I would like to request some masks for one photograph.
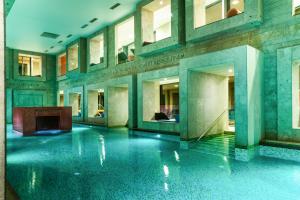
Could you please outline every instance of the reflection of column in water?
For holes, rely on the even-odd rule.
[[[82,144],[81,135],[77,133],[76,133],[72,135],[72,143],[73,151],[76,155],[77,153],[80,158],[82,155]]]
[[[28,191],[32,194],[36,192],[36,191],[40,189],[40,183],[42,179],[42,168],[40,167],[32,167],[28,168],[27,174],[29,182],[28,183]]]
[[[105,145],[105,141],[103,136],[101,135],[99,136],[99,140],[98,144],[99,146],[98,151],[99,155],[100,165],[103,166],[103,164],[106,158]]]

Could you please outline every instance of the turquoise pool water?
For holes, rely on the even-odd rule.
[[[181,150],[178,143],[128,135],[128,131],[124,129],[109,130],[105,129],[75,126],[72,133],[58,136],[52,136],[30,137],[24,138],[17,136],[8,127],[7,156],[7,178],[20,197],[25,200],[41,200],[46,199],[53,200],[106,199],[110,200],[119,199],[142,200],[155,199],[206,199],[219,200],[236,199],[240,200],[255,199],[266,199],[279,200],[300,199],[300,164],[286,161],[267,158],[260,158],[248,163],[235,161],[225,157],[204,154],[191,150]]]

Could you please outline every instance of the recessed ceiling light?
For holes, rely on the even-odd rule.
[[[90,23],[93,23],[99,19],[96,18],[92,18],[94,19],[90,20]]]
[[[48,32],[44,32],[40,35],[43,37],[54,39],[58,38],[60,36],[57,34]]]
[[[120,3],[117,3],[115,4],[109,8],[112,10],[113,10],[121,5]]]
[[[232,3],[234,5],[236,5],[240,3],[240,0],[233,0]]]
[[[228,70],[229,73],[233,73],[233,70],[231,69]]]
[[[160,3],[160,5],[163,5],[163,0],[161,0]]]
[[[86,28],[87,26],[88,28],[88,24],[83,24],[85,25],[81,26],[82,29]]]

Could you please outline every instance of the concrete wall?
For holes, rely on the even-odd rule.
[[[94,117],[98,109],[98,91],[88,91],[88,117]]]
[[[124,127],[125,123],[126,109],[128,113],[127,119],[128,121],[128,128],[137,128],[137,99],[136,76],[124,76],[124,77],[109,80],[109,81],[105,82],[106,87],[105,91],[107,91],[104,96],[105,102],[105,108],[107,115],[106,122],[107,126],[119,126],[120,121]],[[127,87],[127,99],[126,97],[126,93],[125,91]],[[120,119],[119,114],[123,115]],[[127,110],[125,104],[127,101]],[[117,112],[122,111],[124,114]],[[122,98],[118,98],[119,95]],[[115,115],[116,119],[113,119]],[[111,89],[113,94],[111,94]]]
[[[4,15],[5,17],[4,8],[4,4],[2,1],[0,4],[0,99],[2,99],[1,103],[0,104],[0,200],[5,199],[4,193],[5,189],[5,157],[6,159],[5,152],[5,143],[6,129],[5,102],[4,104],[5,98],[5,70],[6,66],[5,61],[5,30]]]
[[[182,26],[178,32],[186,37],[187,42],[182,42],[181,46],[177,45],[172,49],[166,48],[173,44],[178,44],[178,40],[164,40],[152,45],[145,47],[143,51],[138,44],[142,42],[141,35],[140,13],[138,7],[137,12],[131,14],[137,17],[136,24],[136,54],[140,55],[146,52],[144,56],[136,56],[135,61],[115,66],[114,31],[114,24],[110,25],[107,29],[101,29],[107,31],[105,64],[100,67],[89,68],[88,73],[73,72],[69,74],[62,79],[58,79],[58,89],[68,90],[68,89],[80,86],[100,83],[126,76],[157,70],[163,70],[171,66],[178,66],[181,59],[187,58],[244,45],[250,45],[264,52],[264,65],[263,72],[264,78],[262,84],[265,85],[263,93],[264,122],[264,138],[269,139],[285,139],[299,138],[298,130],[294,130],[290,127],[292,123],[289,119],[288,115],[292,108],[284,106],[292,99],[286,89],[281,85],[281,81],[287,81],[289,84],[289,79],[281,79],[280,75],[288,73],[289,54],[287,50],[277,54],[278,50],[283,48],[294,49],[294,46],[300,45],[300,15],[296,16],[292,16],[292,0],[260,0],[246,1],[246,14],[228,19],[222,20],[212,24],[193,30],[192,4],[193,0],[185,0],[186,10],[186,17],[176,13],[172,19],[172,34],[176,33],[177,25],[181,24],[182,20],[186,20],[186,30]],[[56,91],[51,93],[53,87],[55,87],[55,83],[50,81],[43,82],[35,81],[14,81],[11,71],[11,64],[9,64],[6,71],[7,83],[6,88],[13,93],[14,89],[45,90],[49,99],[55,99],[50,102],[55,102]],[[172,1],[172,9],[180,8],[182,1]],[[49,67],[47,71],[48,78],[52,76],[54,69]],[[6,54],[8,60],[12,59],[11,50],[7,49]],[[6,113],[11,117],[11,109]],[[248,143],[249,139],[247,136],[244,142]],[[284,57],[283,61],[276,61],[282,57]],[[281,93],[285,95],[287,97],[282,97]],[[249,129],[244,127],[245,132]],[[295,58],[296,53],[292,54]],[[121,22],[124,18],[117,22]]]
[[[6,115],[7,119],[7,123],[12,123],[12,111],[13,107],[18,106],[52,106],[56,105],[57,100],[56,95],[56,72],[55,67],[56,65],[55,56],[47,55],[39,53],[22,51],[13,49],[6,48],[6,74],[6,91],[8,95],[6,96],[7,104],[7,111]],[[19,76],[18,71],[18,53],[22,53],[29,54],[38,55],[42,57],[42,77],[23,77]]]
[[[69,93],[69,106],[73,107],[72,108],[72,116],[78,116],[79,114],[80,107],[79,106],[79,97],[80,95],[76,93]]]
[[[189,76],[190,71],[205,71],[210,68],[217,68],[225,66],[234,66],[235,86],[235,113],[236,135],[236,145],[242,148],[247,148],[254,145],[257,145],[261,139],[264,128],[263,115],[263,87],[262,82],[263,78],[262,74],[263,66],[263,54],[255,48],[248,46],[242,46],[234,48],[201,55],[181,60],[180,67],[180,96],[181,138],[188,140],[192,138],[188,129],[189,120],[188,117],[189,116],[188,109],[189,105],[188,103],[192,92],[188,86]]]
[[[100,83],[88,85],[85,85],[84,95],[83,98],[85,98],[87,103],[83,104],[83,109],[88,111],[86,112],[88,112],[84,117],[84,121],[87,123],[89,123],[101,125],[106,125],[107,119],[107,102],[105,102],[109,99],[105,98],[105,97],[107,94],[107,90],[106,83],[104,82],[100,82]],[[91,116],[87,116],[89,115],[88,113],[90,112],[94,113],[97,109],[98,97],[98,91],[96,97],[95,94],[99,89],[103,89],[104,90],[104,118],[97,117]],[[91,103],[89,103],[90,99],[89,94],[91,92],[93,92],[92,99],[94,99],[92,103],[92,107],[96,107],[94,109],[91,108]],[[91,111],[88,110],[92,109],[91,110]]]
[[[108,108],[109,106],[108,115],[108,126],[110,127],[123,126],[127,125],[129,118],[129,107],[128,88],[126,87],[109,87],[108,90]]]
[[[155,113],[160,112],[160,86],[159,81],[147,81],[143,82],[143,99],[142,97],[143,103],[143,121],[151,121],[154,116]]]
[[[279,49],[277,55],[277,65],[278,97],[278,118],[277,122],[278,126],[278,134],[277,136],[279,140],[296,141],[300,142],[300,129],[296,126],[297,118],[293,123],[293,117],[298,118],[299,116],[295,105],[299,105],[298,97],[292,97],[299,95],[297,88],[300,84],[296,85],[298,81],[299,75],[299,70],[297,66],[300,60],[300,45],[297,46]]]
[[[65,105],[72,106],[72,118],[74,122],[80,122],[84,121],[84,117],[86,116],[87,112],[87,110],[85,110],[83,105],[85,105],[86,99],[87,98],[83,95],[84,93],[84,86],[79,86],[77,87],[66,89],[64,101],[65,101]],[[78,106],[78,97],[79,93],[81,96],[80,106],[81,110],[81,115],[79,116],[77,115],[79,107]]]
[[[206,133],[206,136],[210,135],[223,133],[228,121],[228,77],[222,76],[200,72],[190,71],[188,79],[189,79],[188,86],[189,93],[188,102],[188,132],[190,138],[196,138]]]

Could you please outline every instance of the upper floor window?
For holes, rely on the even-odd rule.
[[[300,14],[300,0],[293,0],[293,15],[297,15]]]
[[[104,62],[104,35],[102,34],[95,36],[94,38],[90,39],[89,44],[90,44],[89,47],[90,57],[89,61],[90,66],[96,65]]]
[[[19,75],[22,76],[41,77],[42,75],[42,60],[41,56],[29,55],[23,54],[19,54],[18,57],[19,71]]]
[[[79,50],[79,45],[77,44],[74,45],[68,48],[68,67],[69,71],[77,69],[78,67]]]
[[[66,73],[66,53],[64,53],[58,56],[58,58],[57,63],[58,61],[57,65],[58,63],[58,76],[64,76]]]
[[[135,53],[134,36],[135,38],[134,29],[134,17],[132,17],[127,20],[115,26],[115,45],[116,53],[115,51],[116,59],[116,64],[119,64],[127,62],[133,61],[135,57]]]
[[[227,18],[235,16],[243,12],[244,12],[244,0],[194,0],[194,28],[196,28],[218,21]]]
[[[171,8],[171,0],[155,0],[153,1],[142,8],[142,30],[143,42],[143,46],[171,37],[171,19],[172,15]]]

